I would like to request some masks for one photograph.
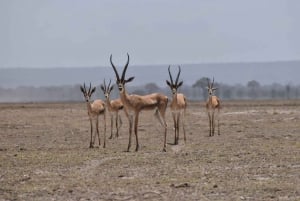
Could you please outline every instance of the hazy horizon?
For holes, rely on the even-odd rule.
[[[288,62],[271,62],[247,63],[199,64],[181,65],[181,74],[180,79],[184,81],[184,85],[192,85],[199,79],[203,77],[215,78],[216,82],[218,82],[231,85],[240,84],[246,85],[250,80],[255,80],[264,85],[269,85],[274,83],[278,83],[284,85],[288,84],[299,85],[300,81],[299,77],[300,71],[300,61],[290,61]],[[106,66],[104,67],[79,67],[73,68],[69,67],[59,68],[12,68],[0,69],[0,87],[9,88],[23,86],[31,86],[35,87],[44,86],[56,86],[82,84],[84,82],[91,82],[96,85],[100,85],[104,80],[115,79],[114,72],[110,66]],[[127,77],[136,76],[133,82],[129,83],[130,86],[137,86],[149,83],[155,83],[161,86],[165,86],[165,80],[170,78],[167,71],[168,65],[146,65],[142,66],[138,65],[129,65],[126,75]],[[176,65],[172,65],[171,69],[174,74],[176,74],[178,69]],[[120,71],[124,68],[122,65],[116,64],[117,70]]]

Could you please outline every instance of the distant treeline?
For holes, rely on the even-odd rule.
[[[292,85],[290,84],[284,85],[276,83],[269,85],[262,85],[258,82],[253,80],[244,85],[239,84],[235,85],[231,85],[220,83],[214,83],[217,88],[216,94],[223,100],[245,100],[254,99],[258,100],[263,99],[300,99],[300,85]],[[39,102],[74,101],[83,101],[83,97],[80,89],[80,85],[72,85],[74,86],[32,87],[2,88],[0,86],[0,102]],[[205,100],[207,97],[207,92],[206,88],[207,84],[207,78],[203,77],[195,82],[193,85],[184,85],[178,90],[182,93],[184,93],[189,100]],[[140,86],[127,86],[127,92],[142,95],[157,92],[164,93],[170,97],[171,93],[167,85],[163,86],[159,86],[154,83],[150,83]],[[105,99],[99,85],[93,98],[93,99],[100,98]],[[116,86],[112,94],[112,98],[118,98],[118,90]]]

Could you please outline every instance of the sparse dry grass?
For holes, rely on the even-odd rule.
[[[107,149],[99,148],[89,149],[89,124],[84,103],[0,104],[0,200],[184,200],[300,200],[300,138],[299,133],[300,101],[247,101],[235,102],[224,102],[221,118],[221,136],[208,137],[208,124],[203,103],[189,103],[188,113],[186,118],[187,144],[183,144],[182,135],[180,135],[180,145],[173,146],[174,138],[171,116],[168,111],[168,140],[167,153],[162,152],[163,142],[163,130],[151,112],[143,112],[140,117],[139,136],[141,148],[139,152],[134,152],[135,142],[130,152],[126,152],[128,140],[128,132],[127,121],[123,115],[123,126],[121,130],[121,136],[117,139],[107,140]],[[110,132],[108,124],[107,137]]]

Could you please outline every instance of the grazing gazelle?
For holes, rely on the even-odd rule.
[[[124,67],[121,77],[119,75],[112,61],[112,54],[110,57],[110,62],[115,73],[116,77],[116,82],[118,86],[120,97],[123,103],[124,107],[124,111],[129,121],[129,141],[127,151],[129,151],[131,146],[132,125],[134,120],[134,131],[136,139],[136,147],[135,151],[138,151],[139,147],[138,136],[138,125],[139,115],[142,110],[151,110],[156,109],[156,116],[163,125],[165,129],[164,134],[164,140],[163,151],[166,151],[166,142],[167,126],[165,118],[165,114],[167,107],[168,97],[164,95],[159,93],[155,93],[143,96],[133,94],[129,95],[126,91],[125,84],[132,81],[135,77],[131,77],[125,80],[126,71],[129,63],[129,56],[127,52],[127,57],[128,57],[126,65]],[[133,112],[133,114],[129,114],[129,112]],[[161,122],[161,116],[163,121]]]
[[[111,136],[108,138],[111,139],[113,138],[113,132],[114,114],[115,116],[115,120],[116,132],[115,136],[118,137],[119,135],[119,130],[122,124],[122,122],[121,118],[119,114],[119,111],[123,109],[123,104],[120,98],[112,100],[110,100],[110,94],[113,89],[113,85],[111,86],[110,87],[111,81],[111,79],[108,85],[107,86],[104,78],[104,82],[102,86],[101,84],[101,88],[105,96],[106,100],[106,108],[108,109],[111,119]]]
[[[187,103],[186,98],[182,93],[178,93],[178,89],[183,83],[183,81],[178,82],[181,71],[180,65],[179,67],[178,65],[179,70],[174,84],[173,79],[170,71],[170,67],[169,65],[168,70],[170,78],[170,81],[166,80],[167,85],[169,86],[172,92],[172,101],[170,106],[172,113],[174,123],[175,135],[175,139],[174,144],[176,145],[178,144],[179,136],[179,126],[181,114],[182,114],[182,123],[184,135],[184,142],[186,142],[186,137],[184,123],[184,116],[186,111]]]
[[[206,103],[206,107],[209,119],[209,136],[213,136],[214,135],[215,127],[215,118],[214,120],[215,112],[216,108],[218,112],[217,117],[218,131],[218,135],[220,135],[219,115],[219,113],[221,108],[220,101],[220,100],[217,96],[213,95],[213,92],[218,88],[214,88],[214,79],[213,77],[213,81],[211,84],[208,78],[207,80],[208,84],[207,88],[208,92],[208,99]]]
[[[96,135],[94,135],[94,140],[93,137],[93,121],[95,121],[97,136],[98,134],[99,145],[100,147],[101,141],[100,143],[99,128],[99,115],[102,114],[103,114],[104,118],[103,120],[104,126],[104,137],[103,148],[105,148],[106,144],[106,120],[105,107],[105,103],[101,100],[100,99],[96,100],[92,103],[90,103],[90,99],[92,94],[95,92],[96,88],[97,87],[93,87],[91,90],[91,83],[88,91],[86,90],[85,83],[84,84],[84,85],[80,87],[86,101],[89,119],[90,121],[90,130],[91,134],[90,143],[90,148],[93,148],[96,137]]]

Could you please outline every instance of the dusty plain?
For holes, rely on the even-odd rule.
[[[0,201],[9,200],[191,200],[300,200],[300,100],[274,101],[225,101],[220,115],[221,131],[221,136],[208,137],[208,121],[203,102],[189,102],[185,121],[187,137],[187,141],[184,145],[182,129],[180,135],[179,145],[173,145],[174,139],[173,124],[169,108],[167,112],[168,129],[167,142],[167,152],[162,152],[163,144],[163,129],[153,115],[154,111],[141,112],[139,129],[140,151],[134,152],[135,142],[134,137],[130,152],[126,152],[128,141],[128,122],[122,112],[123,123],[119,138],[109,139],[110,131],[110,122],[107,117],[106,147],[89,148],[90,127],[85,103],[0,103]],[[100,129],[100,135],[103,144],[103,124],[101,116]]]

